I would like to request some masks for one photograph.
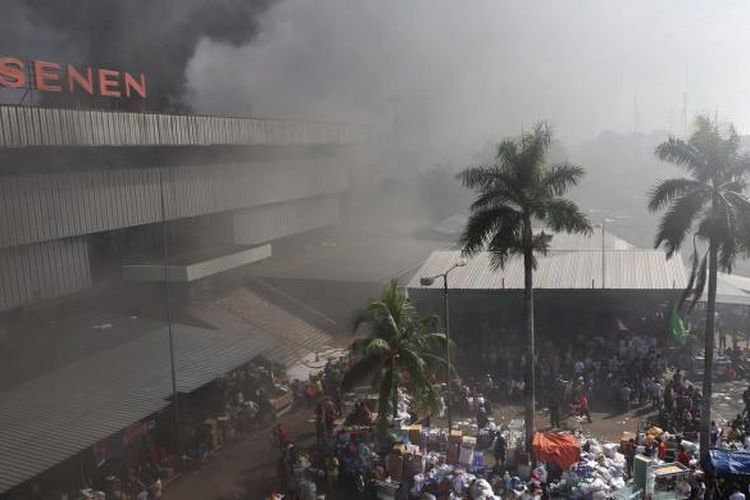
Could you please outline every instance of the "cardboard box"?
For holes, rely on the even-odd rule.
[[[455,443],[459,444],[462,442],[463,434],[461,430],[452,430],[449,437],[449,443]]]
[[[461,446],[460,445],[459,459],[458,461],[463,465],[468,466],[472,465],[474,451],[476,446],[476,438],[469,436],[464,436]]]
[[[421,441],[421,436],[420,436],[422,429],[422,424],[415,424],[408,427],[408,431],[409,441],[413,444],[419,446]]]
[[[425,468],[425,461],[423,455],[419,454],[406,454],[404,457],[405,460],[404,465],[404,472],[407,477],[411,477],[417,474],[424,472]]]
[[[455,442],[448,444],[446,459],[446,464],[454,464],[458,462],[460,451],[460,444]]]
[[[397,453],[391,453],[387,458],[387,471],[392,480],[397,482],[401,482],[403,477],[404,460],[403,456]]]

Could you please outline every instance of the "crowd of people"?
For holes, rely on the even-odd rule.
[[[338,484],[340,466],[337,455],[330,446],[333,437],[335,421],[343,416],[343,409],[340,387],[342,378],[349,365],[348,358],[342,357],[335,361],[329,360],[321,372],[311,374],[306,381],[297,380],[290,383],[296,405],[315,412],[316,444],[314,450],[303,450],[291,440],[288,432],[280,422],[273,429],[272,438],[275,446],[278,450],[277,472],[281,493],[301,500],[316,499],[319,490],[324,489],[330,493],[334,491]],[[357,404],[353,413],[347,419],[358,421],[369,421],[372,415],[364,404]]]
[[[647,425],[661,427],[671,439],[658,437],[646,442],[633,440],[624,443],[620,449],[626,460],[628,475],[632,475],[635,456],[640,453],[650,457],[679,462],[694,471],[690,484],[693,497],[702,499],[706,491],[706,480],[697,467],[695,450],[682,445],[674,445],[674,438],[696,443],[701,425],[702,393],[686,376],[691,360],[688,349],[673,349],[666,343],[657,343],[657,336],[645,332],[641,334],[622,334],[614,341],[610,338],[581,336],[565,343],[541,342],[535,359],[537,378],[537,401],[547,403],[552,428],[564,427],[570,416],[578,417],[579,422],[592,422],[591,405],[597,410],[620,414],[636,408],[644,415],[651,415]],[[296,403],[315,412],[316,448],[304,453],[292,442],[282,426],[277,426],[273,431],[280,452],[279,473],[284,490],[295,498],[313,498],[317,490],[335,491],[342,475],[356,463],[376,454],[368,448],[362,451],[361,443],[336,446],[335,431],[342,425],[347,427],[368,426],[374,421],[370,406],[360,401],[346,411],[339,385],[350,362],[347,358],[325,364],[325,369],[308,380],[291,383]],[[482,375],[451,381],[457,385],[451,402],[454,414],[475,415],[478,430],[490,427],[494,407],[499,404],[522,403],[525,393],[526,358],[521,348],[492,364],[481,367]],[[727,425],[711,422],[711,444],[718,445],[724,440],[742,443],[744,449],[750,451],[750,387],[744,395],[746,409]],[[494,432],[490,448],[498,471],[504,471],[510,444],[501,432]],[[731,362],[730,378],[742,375],[746,358],[744,352],[736,343],[718,351]],[[728,492],[736,485],[726,484],[722,488]]]

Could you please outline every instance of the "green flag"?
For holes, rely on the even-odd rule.
[[[685,346],[687,342],[688,338],[688,332],[687,332],[683,321],[677,312],[676,308],[673,308],[670,315],[669,326],[669,330],[671,335],[677,344],[681,346]]]

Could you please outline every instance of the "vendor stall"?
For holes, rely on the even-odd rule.
[[[653,493],[651,497],[655,500],[676,500],[689,497],[690,491],[689,479],[690,469],[679,463],[668,463],[653,467],[651,472],[653,479]]]

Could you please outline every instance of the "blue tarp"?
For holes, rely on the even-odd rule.
[[[703,464],[704,470],[711,471],[718,475],[727,475],[750,476],[750,453],[746,452],[732,451],[716,449],[711,449]]]

